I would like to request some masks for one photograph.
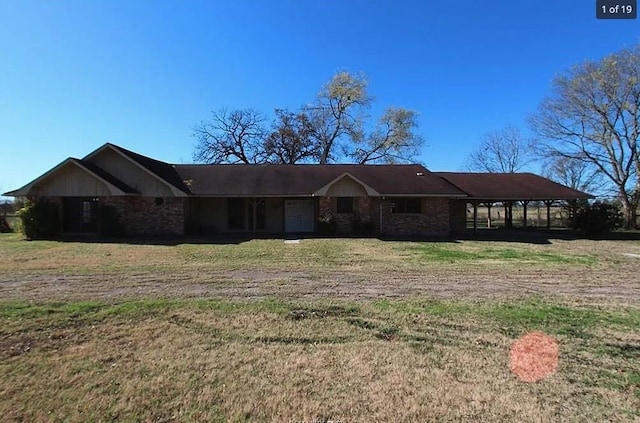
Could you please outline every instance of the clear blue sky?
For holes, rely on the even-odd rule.
[[[595,20],[595,0],[482,1],[476,0],[441,1],[279,0],[231,1],[91,0],[0,0],[0,193],[25,184],[69,156],[82,157],[107,141],[168,162],[191,162],[194,142],[192,128],[213,110],[253,107],[269,114],[275,108],[296,108],[311,101],[322,85],[339,69],[367,73],[375,100],[374,115],[387,106],[401,106],[420,111],[420,131],[428,142],[421,159],[431,170],[458,170],[484,133],[510,124],[526,130],[526,118],[548,91],[554,75],[587,59],[595,59],[640,42],[640,21]]]

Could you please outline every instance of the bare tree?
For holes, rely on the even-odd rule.
[[[560,156],[551,157],[544,163],[543,170],[543,174],[548,178],[559,183],[577,190],[594,194],[602,191],[605,184],[603,180],[602,175],[592,164],[581,160]],[[587,200],[573,200],[563,201],[560,206],[568,213],[569,218],[572,222],[581,206],[586,205]]]
[[[507,126],[505,128],[485,134],[479,147],[469,155],[466,166],[469,170],[494,173],[514,173],[521,170],[533,161],[533,157],[531,153],[530,141],[524,139],[518,128]]]
[[[318,160],[320,164],[326,164],[335,158],[335,153],[340,142],[350,142],[359,143],[363,137],[362,132],[364,117],[364,110],[369,106],[371,99],[367,92],[367,81],[363,75],[353,75],[347,72],[338,72],[321,90],[315,102],[307,108],[308,118],[313,127],[312,137],[315,141],[318,149]]]
[[[267,159],[267,154],[265,150],[265,141],[267,133],[264,127],[265,118],[258,112],[252,109],[236,110],[229,113],[225,108],[213,113],[210,121],[204,121],[194,129],[194,135],[198,141],[194,154],[194,160],[198,162],[217,164],[222,163],[264,163]]]
[[[379,121],[378,127],[370,134],[366,138],[362,145],[353,145],[354,151],[348,154],[359,164],[374,162],[390,163],[409,162],[419,155],[424,139],[414,132],[417,127],[417,112],[406,109],[389,107]]]
[[[615,53],[599,61],[588,61],[569,70],[555,79],[551,95],[542,101],[537,112],[531,119],[532,128],[545,140],[544,147],[550,154],[583,161],[592,164],[614,185],[623,208],[626,228],[636,226],[636,211],[640,197],[640,160],[638,148],[638,138],[640,134],[640,44],[632,48]]]
[[[549,158],[544,164],[543,169],[543,174],[548,178],[571,188],[585,192],[593,193],[600,192],[604,185],[601,173],[589,163],[581,160],[560,156]]]
[[[276,118],[270,131],[265,130],[263,115],[252,109],[213,112],[211,120],[201,122],[193,131],[198,141],[193,158],[198,162],[211,163],[295,163],[311,161],[323,164],[347,158],[363,163],[377,162],[392,163],[412,160],[419,155],[423,139],[416,133],[417,123],[417,113],[403,108],[388,108],[373,131],[367,134],[365,130],[366,117],[365,112],[371,102],[367,89],[367,81],[363,75],[339,71],[322,89],[313,103],[297,113],[276,109]]]
[[[273,130],[266,140],[265,149],[268,156],[267,161],[271,163],[288,164],[293,164],[315,158],[318,154],[318,150],[311,137],[313,128],[307,116],[303,113],[294,114],[285,110],[276,110],[276,120],[273,126]]]

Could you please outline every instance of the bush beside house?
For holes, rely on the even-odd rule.
[[[18,211],[21,222],[22,231],[26,238],[30,240],[49,238],[60,234],[60,225],[58,204],[42,199],[35,202],[27,202],[23,208]]]

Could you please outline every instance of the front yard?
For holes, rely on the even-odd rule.
[[[312,239],[294,245],[271,239],[212,244],[189,242],[173,245],[23,241],[18,234],[0,234],[0,399],[0,413],[5,421],[423,421],[558,421],[631,421],[640,419],[640,287],[638,280],[640,245],[637,241],[558,241],[534,243],[474,241],[424,243],[374,240]],[[509,351],[513,341],[535,330],[554,336],[560,350],[557,371],[539,383],[522,382],[509,369]]]

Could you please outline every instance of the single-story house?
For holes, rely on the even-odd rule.
[[[44,198],[59,204],[59,219],[64,233],[94,233],[99,231],[98,210],[99,206],[114,206],[128,235],[179,235],[248,232],[257,233],[313,233],[318,231],[323,221],[333,220],[337,233],[350,234],[357,227],[365,227],[373,234],[396,236],[443,236],[466,228],[466,213],[469,202],[476,207],[480,203],[542,200],[546,201],[588,198],[592,196],[529,173],[507,174],[434,173],[417,164],[401,165],[308,164],[292,165],[205,165],[171,164],[147,157],[108,142],[81,159],[69,158],[26,185],[3,195],[36,199]]]

